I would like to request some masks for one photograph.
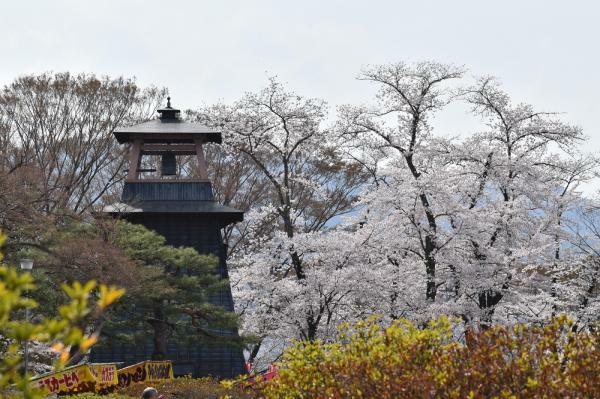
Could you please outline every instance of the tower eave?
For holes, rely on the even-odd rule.
[[[205,142],[211,142],[219,144],[222,142],[222,137],[221,132],[212,129],[200,124],[183,121],[177,119],[171,120],[154,119],[146,122],[131,126],[117,128],[113,132],[116,139],[121,144],[134,141],[136,139],[142,139],[146,142],[164,142],[168,141],[180,143],[191,142],[199,139]]]
[[[212,201],[143,201],[130,203],[121,202],[109,205],[104,207],[103,213],[114,215],[123,215],[144,213],[145,214],[196,214],[214,218],[226,224],[242,222],[244,218],[244,213],[240,210],[222,205]]]

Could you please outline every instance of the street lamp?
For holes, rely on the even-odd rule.
[[[34,263],[32,259],[21,259],[20,264],[22,270],[29,271],[33,269],[33,263]],[[24,369],[26,375],[28,368],[28,340],[25,340],[24,347]],[[27,306],[25,309],[25,316],[26,322],[29,322],[29,309]],[[26,297],[28,297],[28,289],[26,289]]]

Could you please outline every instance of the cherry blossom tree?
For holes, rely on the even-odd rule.
[[[273,77],[266,88],[257,93],[248,93],[240,100],[229,106],[221,104],[200,111],[196,117],[200,121],[223,130],[226,145],[254,167],[248,173],[259,172],[261,177],[261,199],[246,215],[246,220],[237,230],[244,233],[237,237],[236,247],[242,249],[229,259],[232,266],[231,276],[237,310],[244,316],[245,330],[262,338],[269,336],[285,341],[294,338],[313,340],[332,325],[340,302],[349,295],[347,287],[350,279],[333,275],[347,273],[343,269],[322,268],[322,258],[330,253],[323,242],[330,242],[334,237],[326,234],[338,218],[351,210],[354,201],[367,177],[358,164],[343,159],[337,147],[333,132],[323,127],[328,108],[323,100],[302,97],[288,90]],[[261,346],[257,346],[252,351],[254,356]],[[256,195],[242,194],[255,199]]]
[[[370,107],[342,107],[339,131],[347,139],[348,151],[355,158],[365,147],[369,149],[363,163],[378,176],[377,182],[362,199],[362,212],[353,223],[384,225],[376,230],[384,236],[370,238],[370,254],[363,254],[375,267],[386,270],[384,280],[378,283],[377,291],[388,290],[388,305],[377,310],[393,318],[407,315],[426,319],[437,313],[452,314],[485,327],[492,322],[497,309],[502,309],[502,320],[521,319],[539,320],[551,313],[552,271],[564,234],[561,223],[565,214],[580,201],[576,183],[590,177],[584,171],[594,167],[593,162],[580,163],[564,160],[583,138],[581,129],[561,122],[554,114],[534,111],[528,104],[513,104],[492,78],[482,78],[469,88],[451,91],[446,83],[461,76],[460,68],[434,63],[422,63],[413,65],[401,64],[370,67],[359,78],[376,83],[380,88],[374,105]],[[433,114],[453,100],[466,101],[484,124],[484,130],[461,140],[434,135],[428,121]]]
[[[339,323],[364,319],[373,313],[383,315],[383,322],[406,317],[422,322],[442,313],[462,318],[466,328],[487,328],[490,324],[520,321],[543,323],[557,313],[569,312],[589,328],[598,305],[598,242],[588,201],[579,189],[597,173],[598,159],[577,151],[584,138],[580,128],[561,121],[557,113],[541,112],[524,103],[514,103],[494,78],[484,77],[467,84],[462,67],[431,62],[403,63],[365,67],[358,79],[375,85],[378,91],[372,104],[340,106],[336,121],[330,123],[326,102],[293,94],[274,78],[263,91],[247,94],[231,105],[218,104],[190,114],[194,119],[224,131],[224,148],[212,154],[218,166],[233,162],[233,168],[217,167],[216,176],[226,183],[215,185],[216,195],[225,202],[246,210],[246,220],[226,233],[236,306],[243,319],[245,332],[255,334],[262,343],[251,349],[250,360],[271,350],[275,356],[292,338],[334,340]],[[465,103],[482,127],[468,136],[453,138],[433,130],[431,120],[451,102]]]
[[[597,197],[583,202],[565,222],[570,244],[570,252],[574,253],[567,262],[562,258],[557,261],[553,277],[554,286],[553,299],[555,299],[557,311],[566,312],[577,319],[577,328],[584,329],[598,329],[598,325],[600,310],[600,202]]]
[[[394,291],[390,295],[390,300],[395,304],[402,293],[407,293],[400,281],[408,281],[401,276],[401,264],[410,266],[410,274],[421,274],[421,269],[415,268],[418,263],[423,264],[426,302],[435,302],[439,285],[438,280],[440,253],[452,239],[451,230],[442,228],[448,221],[447,210],[438,206],[446,202],[439,197],[451,195],[445,182],[448,177],[443,175],[443,167],[437,162],[444,162],[445,157],[436,155],[445,153],[448,143],[433,136],[430,121],[433,115],[453,99],[447,83],[463,76],[463,68],[430,62],[413,65],[402,63],[368,67],[359,75],[359,79],[375,83],[378,87],[376,102],[373,106],[346,106],[341,108],[339,131],[347,140],[350,155],[363,160],[362,164],[375,174],[383,161],[388,166],[377,176],[378,188],[365,198],[368,216],[388,225],[387,230],[402,241],[383,239],[385,262],[393,268],[387,275],[397,275],[397,280],[391,283]],[[402,302],[411,306],[412,299],[405,298]],[[392,309],[390,314],[395,315],[396,311]],[[367,157],[363,156],[365,148]]]

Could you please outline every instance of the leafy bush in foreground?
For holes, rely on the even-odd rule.
[[[443,318],[430,322],[426,328],[421,328],[406,320],[399,320],[387,328],[381,328],[374,319],[351,326],[347,325],[341,330],[338,343],[302,342],[287,350],[280,364],[279,376],[251,388],[244,389],[245,384],[232,381],[224,383],[208,378],[197,379],[181,378],[157,384],[156,388],[168,399],[225,398],[231,399],[274,398],[375,398],[380,399],[403,398],[596,398],[600,389],[600,351],[598,334],[574,333],[573,324],[565,317],[558,317],[545,327],[521,325],[510,327],[497,326],[481,332],[468,332],[465,344],[456,340],[452,333],[456,330],[449,319]],[[115,399],[139,397],[146,384],[135,384],[114,394]],[[76,399],[102,399],[98,394],[77,395]]]
[[[232,399],[249,399],[257,397],[253,390],[245,389],[239,384],[235,384],[232,380],[231,384],[222,384],[217,380],[210,378],[203,378],[193,379],[188,377],[185,377],[158,383],[141,383],[133,384],[114,393],[106,396],[93,393],[87,393],[63,397],[66,399],[121,399],[140,398],[143,390],[148,386],[153,386],[167,399],[177,398],[178,399],[219,399],[223,398]]]
[[[83,285],[77,281],[72,284],[63,284],[62,288],[71,301],[58,308],[58,316],[51,318],[37,318],[33,321],[23,320],[20,312],[26,309],[32,309],[38,306],[37,302],[25,296],[26,291],[35,289],[32,275],[27,272],[23,273],[14,268],[0,265],[0,336],[5,343],[0,349],[0,397],[23,398],[29,399],[42,397],[42,393],[29,383],[30,373],[23,374],[23,347],[25,342],[33,340],[51,345],[58,357],[54,365],[55,369],[61,369],[70,358],[72,349],[78,348],[78,352],[84,353],[97,342],[98,332],[88,334],[79,327],[85,318],[100,319],[107,308],[123,295],[124,291],[118,288],[99,285],[97,294],[93,295],[96,284],[93,280]],[[0,247],[6,238],[0,231]],[[0,251],[0,262],[4,256]],[[93,303],[94,295],[98,299]]]
[[[181,399],[218,399],[222,398],[235,399],[246,399],[255,398],[254,392],[250,390],[243,390],[242,386],[238,385],[227,387],[216,380],[211,378],[201,378],[195,379],[187,377],[177,378],[172,381],[166,381],[153,386],[158,389],[159,393],[165,395],[166,399],[174,398]],[[134,384],[120,391],[120,394],[128,395],[134,397],[140,397],[140,394],[147,385],[141,383],[139,384]]]
[[[543,327],[519,325],[511,327],[496,326],[482,332],[468,332],[465,345],[452,338],[452,323],[446,318],[435,320],[422,330],[407,320],[399,320],[383,330],[374,320],[343,327],[338,343],[301,342],[286,352],[280,365],[280,376],[263,384],[260,389],[266,398],[491,398],[587,398],[600,396],[600,351],[598,335],[586,333],[574,333],[572,323],[564,316]]]

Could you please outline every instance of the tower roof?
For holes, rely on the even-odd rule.
[[[192,214],[209,216],[223,225],[243,221],[243,211],[216,203],[210,182],[202,182],[167,180],[161,182],[140,180],[136,182],[125,182],[120,202],[104,207],[104,212],[116,215],[141,214]]]
[[[222,205],[214,201],[142,201],[132,203],[120,202],[103,207],[103,212],[116,215],[121,215],[141,213],[152,214],[185,214],[210,215],[216,221],[225,225],[243,221],[243,211]]]
[[[131,142],[136,139],[142,139],[148,143],[191,143],[199,139],[205,142],[222,143],[221,133],[198,123],[193,123],[181,120],[179,117],[180,110],[171,107],[170,97],[168,97],[167,107],[156,110],[160,114],[159,118],[131,126],[117,128],[113,133],[119,143],[124,143]]]

